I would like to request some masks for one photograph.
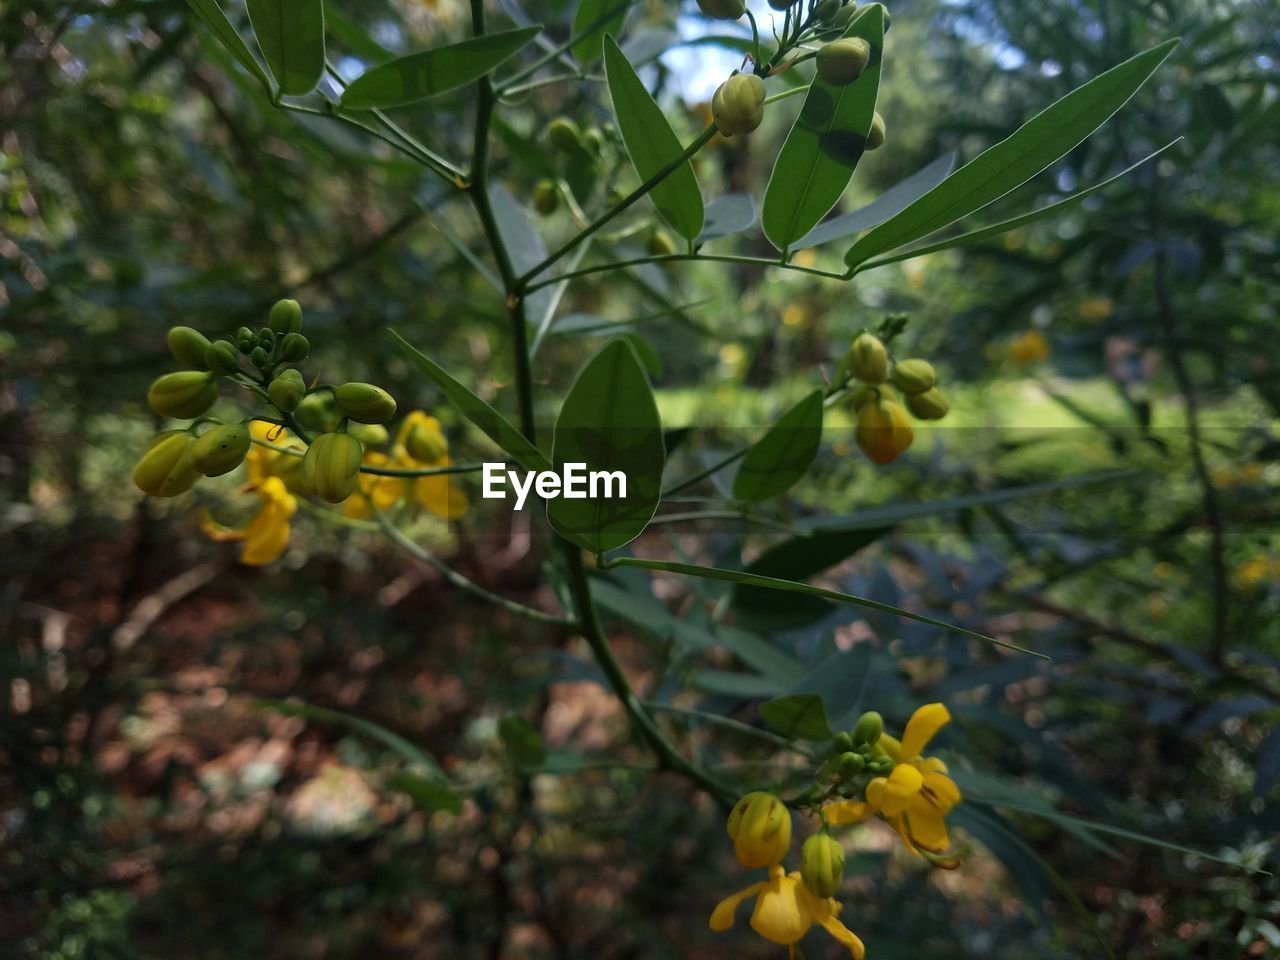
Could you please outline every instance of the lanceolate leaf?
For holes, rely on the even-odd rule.
[[[566,463],[584,465],[586,473],[612,474],[612,489],[607,492],[602,480],[582,499],[561,496],[547,501],[547,515],[553,527],[565,538],[599,554],[623,546],[642,533],[658,507],[665,454],[661,425],[651,386],[631,347],[624,340],[614,340],[601,349],[579,373],[564,401],[555,426],[552,461],[563,476]],[[619,484],[617,474],[626,479]]]
[[[322,0],[247,0],[247,7],[256,38],[282,94],[290,96],[300,96],[311,92],[320,80],[325,63],[324,15]]]
[[[580,0],[573,24],[573,34],[577,38],[572,47],[573,56],[584,65],[593,63],[602,57],[602,39],[604,35],[617,36],[621,30],[630,0]]]
[[[446,46],[409,55],[370,69],[346,87],[340,106],[349,110],[388,108],[414,103],[475,81],[514,55],[531,41],[542,29],[539,24],[477,37]]]
[[[261,82],[266,89],[271,90],[271,81],[224,13],[216,0],[188,0],[188,5],[196,16],[209,28],[219,42],[247,71]]]
[[[759,708],[761,717],[769,727],[790,739],[826,740],[832,737],[823,698],[817,694],[806,693],[777,698],[763,703]]]
[[[642,182],[647,181],[678,158],[684,150],[660,109],[612,37],[606,36],[604,40],[604,57],[608,84],[620,131],[637,174]],[[648,193],[663,220],[686,240],[694,240],[701,232],[704,222],[703,200],[691,165],[687,159]]]
[[[1172,52],[1178,41],[1171,40],[1138,55],[1091,80],[1038,114],[1005,140],[983,153],[894,217],[864,235],[846,252],[845,263],[852,268],[883,252],[897,248],[928,235],[992,203],[1049,166],[1080,143],[1124,105]]]
[[[812,463],[820,447],[823,419],[823,399],[821,391],[814,391],[785,413],[771,429],[748,451],[734,480],[733,493],[736,498],[756,502],[763,501],[783,493],[801,478]]]
[[[845,191],[864,152],[874,116],[881,73],[884,39],[883,5],[872,5],[852,22],[843,36],[864,38],[871,47],[870,63],[856,81],[842,88],[831,85],[815,75],[800,112],[778,156],[765,193],[761,221],[766,236],[780,250],[786,250],[807,234],[835,205]]]
[[[525,469],[531,471],[544,471],[552,469],[550,463],[517,429],[489,404],[473,393],[394,331],[390,331],[391,335],[414,363],[435,383],[458,410]]]

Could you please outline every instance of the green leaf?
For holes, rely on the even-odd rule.
[[[541,263],[548,254],[544,240],[530,221],[526,210],[502,184],[492,184],[488,191],[495,220],[513,268],[518,273],[522,273]],[[546,316],[556,296],[554,288],[546,287],[525,296],[526,316],[534,323]]]
[[[818,452],[821,442],[824,405],[822,391],[814,391],[785,413],[747,453],[734,480],[733,493],[736,499],[760,502],[779,495],[789,489],[805,474]]]
[[[248,14],[260,47],[282,95],[301,96],[311,92],[317,85],[324,71],[325,60],[324,13],[322,0],[247,0]]]
[[[269,92],[272,88],[271,80],[250,51],[247,45],[230,22],[216,0],[188,0],[188,5],[192,11],[210,30],[221,45],[253,76],[260,81]]]
[[[630,0],[581,0],[573,20],[573,35],[576,39],[572,47],[573,56],[585,67],[602,57],[602,39],[605,34],[616,36],[622,27]]]
[[[894,217],[862,236],[845,255],[846,266],[854,267],[885,251],[892,250],[928,235],[983,208],[1023,184],[1074,148],[1123,106],[1167,58],[1179,41],[1175,39],[1143,52],[1086,83],[1041,112],[1000,143],[993,146]]]
[[[408,795],[418,808],[428,813],[443,811],[455,814],[460,813],[463,805],[461,797],[446,785],[436,781],[429,780],[406,771],[402,771],[395,774],[390,781],[391,786]]]
[[[604,346],[581,370],[565,398],[555,425],[552,458],[558,473],[568,463],[583,464],[587,472],[621,473],[625,478],[626,497],[617,496],[619,487],[615,479],[612,497],[599,496],[574,499],[563,496],[548,500],[547,511],[550,524],[565,538],[598,554],[627,544],[645,529],[658,507],[665,454],[661,425],[651,386],[635,353],[624,340],[614,340]]]
[[[761,717],[768,726],[789,739],[828,740],[833,736],[827,718],[825,706],[821,695],[806,693],[773,699],[760,705],[759,710]]]
[[[514,715],[503,717],[499,724],[499,735],[509,755],[518,766],[527,767],[536,767],[542,764],[547,754],[546,747],[541,735],[522,718]]]
[[[852,22],[843,36],[865,39],[871,48],[870,63],[854,83],[836,88],[815,75],[799,114],[779,154],[765,192],[761,220],[766,237],[780,250],[787,250],[810,231],[834,207],[844,193],[865,150],[867,136],[873,123],[882,66],[884,39],[883,6],[874,5]]]
[[[530,471],[551,470],[551,464],[517,429],[489,404],[476,395],[392,330],[390,334],[414,363],[437,385],[453,405],[521,466]]]
[[[684,149],[658,106],[611,36],[604,38],[604,57],[609,89],[621,134],[639,179],[645,183],[681,156]],[[650,191],[648,195],[664,221],[685,239],[694,240],[701,232],[704,222],[704,207],[699,187],[690,162],[686,160]]]
[[[879,258],[859,265],[858,272],[948,249],[973,245],[994,237],[1055,216],[1067,208],[1078,203],[1109,186],[1180,142],[1180,138],[1145,157],[1109,179],[1071,195],[1037,210],[1009,219],[987,227],[971,231],[950,238]]]
[[[700,246],[708,241],[742,232],[748,229],[755,223],[756,217],[755,203],[751,195],[743,193],[734,193],[718,197],[706,204],[704,214],[705,222],[702,230],[696,241],[696,245]]]
[[[542,28],[540,24],[476,37],[450,45],[408,55],[370,69],[347,87],[341,99],[342,109],[355,110],[397,107],[417,102],[477,80],[514,55],[533,40]]]

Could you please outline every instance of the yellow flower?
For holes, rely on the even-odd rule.
[[[921,756],[926,745],[952,717],[944,704],[934,703],[919,707],[909,720],[901,742],[888,735],[881,735],[879,745],[896,764],[889,776],[875,778],[867,785],[865,802],[847,800],[830,803],[823,809],[829,824],[835,825],[859,822],[879,813],[893,825],[910,851],[918,856],[922,850],[935,855],[946,851],[951,846],[944,816],[961,800],[961,792],[947,773],[947,767],[939,758]]]
[[[418,409],[407,414],[398,431],[394,451],[396,465],[408,469],[427,469],[447,467],[452,463],[448,455],[448,444],[438,420]],[[412,487],[414,499],[432,513],[445,519],[455,519],[465,514],[470,506],[465,491],[447,474],[436,474],[417,478]]]
[[[732,810],[726,824],[728,834],[734,842],[735,854],[742,865],[748,868],[766,867],[780,862],[789,850],[792,832],[792,821],[790,811],[778,797],[768,792],[756,791],[743,796]]]
[[[296,511],[296,500],[279,477],[269,476],[250,484],[245,488],[258,494],[261,503],[259,511],[246,527],[237,530],[222,526],[207,515],[202,525],[203,532],[216,541],[242,541],[240,559],[243,564],[259,566],[271,563],[281,555],[287,546],[290,534],[290,519]]]
[[[769,867],[768,879],[750,886],[722,900],[715,908],[710,918],[710,928],[718,933],[730,929],[734,922],[734,913],[739,904],[754,896],[756,900],[750,923],[755,932],[769,941],[790,947],[790,957],[795,958],[794,947],[815,923],[820,925],[839,942],[848,947],[855,960],[863,960],[865,953],[864,943],[837,918],[842,905],[832,898],[820,899],[803,886],[799,872],[787,873],[779,863]]]
[[[1018,363],[1030,363],[1041,362],[1048,359],[1050,352],[1048,340],[1039,330],[1029,330],[1016,337],[1009,343],[1008,352],[1010,359]]]
[[[371,503],[381,511],[387,510],[403,498],[406,490],[406,479],[399,477],[391,477],[362,472],[358,476],[358,492],[343,503],[343,516],[354,519],[364,519],[372,515]],[[396,467],[401,466],[385,454],[370,450],[362,459],[362,465],[378,467]]]
[[[281,478],[287,486],[291,485],[301,466],[301,457],[277,451],[261,445],[265,442],[275,446],[295,449],[301,452],[303,448],[294,442],[292,436],[281,426],[261,421],[252,421],[249,426],[251,436],[254,441],[245,459],[248,473],[248,481],[252,484],[273,476]]]

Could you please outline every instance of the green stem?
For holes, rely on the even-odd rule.
[[[695,486],[706,479],[745,456],[750,447],[746,446],[730,454],[693,476],[662,492],[661,497],[665,500]]]
[[[604,11],[590,24],[579,33],[571,35],[568,39],[550,49],[544,56],[525,69],[518,72],[497,84],[497,92],[499,96],[509,93],[511,87],[569,51],[574,45],[602,30],[613,17],[624,10],[629,5],[629,0],[623,1]]]
[[[451,465],[443,467],[419,468],[393,468],[379,467],[362,464],[358,471],[362,473],[379,476],[409,478],[481,472],[485,464],[473,464]],[[252,437],[251,443],[281,454],[301,458],[306,452],[295,447],[286,447]],[[263,419],[257,416],[252,419]]]
[[[559,274],[553,277],[526,285],[522,291],[525,295],[559,282],[599,273],[647,264],[656,264],[683,261],[700,261],[734,263],[770,267],[776,267],[829,279],[844,279],[844,274],[782,262],[776,259],[729,255],[715,255],[695,253],[682,253],[666,255],[642,257],[592,266]]]

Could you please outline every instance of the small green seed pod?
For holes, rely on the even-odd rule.
[[[846,367],[855,378],[869,384],[882,384],[888,379],[888,353],[882,341],[871,333],[862,333],[853,340],[846,361]]]
[[[290,413],[297,409],[306,393],[306,384],[298,370],[286,369],[274,378],[268,386],[268,394],[274,406],[283,412]]]
[[[905,394],[909,396],[923,393],[931,389],[936,384],[936,372],[930,363],[922,359],[907,359],[895,363],[890,378],[892,383]]]
[[[570,152],[582,147],[582,137],[580,129],[573,120],[562,116],[554,119],[549,123],[546,129],[547,136],[551,144],[558,149],[565,152]]]
[[[287,362],[298,362],[306,358],[309,353],[309,341],[304,335],[295,332],[286,334],[280,344],[280,357]]]
[[[824,46],[818,52],[816,58],[817,72],[823,81],[834,86],[845,86],[851,84],[858,78],[869,63],[871,50],[866,40],[856,37],[837,40]]]
[[[665,230],[659,228],[652,231],[646,243],[647,252],[651,256],[670,256],[676,254],[678,250],[676,243],[669,233]]]
[[[228,340],[221,339],[212,343],[207,350],[205,356],[205,364],[209,370],[217,374],[226,375],[233,374],[240,371],[240,355],[235,345]]]
[[[210,341],[199,331],[187,326],[175,326],[167,332],[167,345],[172,355],[187,368],[195,370],[207,369],[206,353],[210,347]]]
[[[152,439],[134,467],[132,478],[136,486],[146,494],[158,497],[172,497],[189,490],[201,476],[191,463],[190,452],[192,437],[187,431],[174,430],[160,433]]]
[[[913,415],[922,420],[942,420],[949,411],[949,402],[941,390],[935,386],[921,393],[906,398],[907,407]]]
[[[875,111],[873,119],[873,123],[868,135],[865,150],[870,151],[878,149],[884,145],[886,138],[886,132],[884,119],[878,111]]]
[[[873,745],[877,743],[883,733],[883,718],[877,711],[868,711],[861,715],[856,725],[853,735],[854,743],[858,745]]]
[[[536,184],[533,195],[533,204],[538,213],[544,216],[549,216],[555,213],[559,206],[560,200],[560,191],[556,183],[549,179],[543,179]]]
[[[296,333],[300,330],[302,322],[302,311],[298,301],[291,299],[281,299],[271,308],[268,324],[269,328],[276,333],[283,335],[291,333]]]
[[[835,896],[842,884],[845,855],[843,847],[827,833],[817,833],[806,839],[801,849],[801,878],[806,888],[817,897],[824,900]]]
[[[192,467],[207,477],[221,476],[233,470],[243,462],[251,445],[250,431],[244,424],[229,424],[217,426],[205,432],[191,444],[190,455]]]
[[[345,433],[326,433],[316,438],[307,449],[302,461],[300,480],[303,490],[331,503],[341,503],[357,490],[359,468],[364,449],[356,438]]]
[[[745,13],[745,0],[697,0],[700,10],[707,16],[713,19],[732,21],[739,20]]]
[[[182,419],[191,419],[199,416],[208,410],[218,398],[218,388],[211,373],[199,371],[182,371],[164,375],[154,380],[148,391],[148,402],[154,412],[161,416]]]
[[[334,395],[338,407],[347,417],[360,423],[373,424],[385,423],[396,414],[396,402],[387,391],[370,383],[348,382],[336,388]]]
[[[758,128],[762,121],[764,112],[765,84],[761,78],[752,74],[736,74],[722,83],[713,95],[712,104],[713,119],[720,133],[725,136],[748,134]]]

